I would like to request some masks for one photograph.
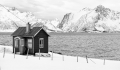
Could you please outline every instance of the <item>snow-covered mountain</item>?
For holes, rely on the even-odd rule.
[[[37,26],[41,27],[41,26],[49,32],[54,32],[52,31],[56,32],[60,32],[58,31],[62,32],[60,31],[62,30],[57,27],[58,25],[59,23],[60,25],[60,21],[57,19],[51,21],[49,20],[44,20],[38,21],[31,26],[33,27],[37,27]]]
[[[9,30],[7,31],[12,30],[14,30],[18,28],[18,27],[25,26],[27,22],[31,22],[31,23],[35,21],[36,20],[32,13],[28,12],[21,12],[16,9],[17,8],[11,7],[13,8],[5,7],[0,7],[0,29],[1,31],[4,30],[2,31],[6,30],[4,31]]]
[[[44,28],[45,27],[49,30],[58,32],[57,31],[57,30],[61,31],[60,30],[58,27],[57,29],[57,25],[60,23],[58,19],[57,19],[50,21],[39,19],[34,16],[31,12],[21,12],[14,7],[4,7],[0,6],[0,32],[7,32],[5,31],[10,32],[16,31],[15,30],[19,27],[26,26],[26,23],[31,22],[29,23],[33,26],[31,27],[36,27],[37,25],[37,27],[42,25],[43,26],[44,24]]]
[[[57,26],[65,32],[74,32],[89,31],[95,31],[102,32],[104,31],[109,32],[120,31],[120,12],[114,11],[115,10],[111,10],[108,8],[103,7],[105,6],[100,5],[95,8],[94,9],[84,8],[78,12],[76,13],[67,13],[63,18],[61,22],[61,23]]]

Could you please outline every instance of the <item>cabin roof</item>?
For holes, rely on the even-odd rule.
[[[31,29],[29,33],[26,33],[26,27],[19,27],[15,32],[10,35],[14,36],[18,36],[27,37],[31,37],[36,36],[37,32],[38,34],[40,30],[41,31],[43,29],[49,37],[49,33],[48,35],[47,32],[41,27],[35,27],[32,29]]]

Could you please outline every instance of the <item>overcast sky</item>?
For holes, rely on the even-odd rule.
[[[33,13],[36,17],[44,19],[53,19],[57,18],[61,20],[66,13],[72,12],[76,12],[80,10],[85,7],[91,8],[95,8],[98,5],[102,5],[108,8],[118,11],[120,11],[120,0],[0,0],[0,4],[11,7],[15,7],[19,9],[21,11],[28,11]]]

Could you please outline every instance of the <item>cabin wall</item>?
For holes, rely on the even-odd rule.
[[[48,35],[44,32],[46,31],[42,30],[34,37],[34,53],[38,52],[37,53],[39,52],[39,38],[44,38],[44,48],[41,48],[40,51],[42,53],[48,53]]]

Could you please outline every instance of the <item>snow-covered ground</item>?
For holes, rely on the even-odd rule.
[[[40,57],[40,59],[39,61],[39,57],[35,56],[36,57],[32,56],[28,56],[28,58],[27,60],[26,58],[27,56],[17,55],[16,54],[14,59],[14,54],[10,53],[6,53],[4,59],[3,56],[3,52],[0,52],[0,70],[120,70],[120,62],[118,61],[114,61],[106,60],[105,62],[105,66],[104,64],[104,60],[89,58],[88,57],[88,62],[87,64],[86,58],[80,57],[78,59],[78,63],[77,61],[77,57],[69,56],[64,55],[64,61],[63,59],[63,55],[53,53],[53,61],[51,57]],[[4,48],[4,47],[12,51],[12,47],[6,46],[2,46],[1,44],[0,49],[0,50]],[[48,53],[52,55],[52,53],[50,52]]]

